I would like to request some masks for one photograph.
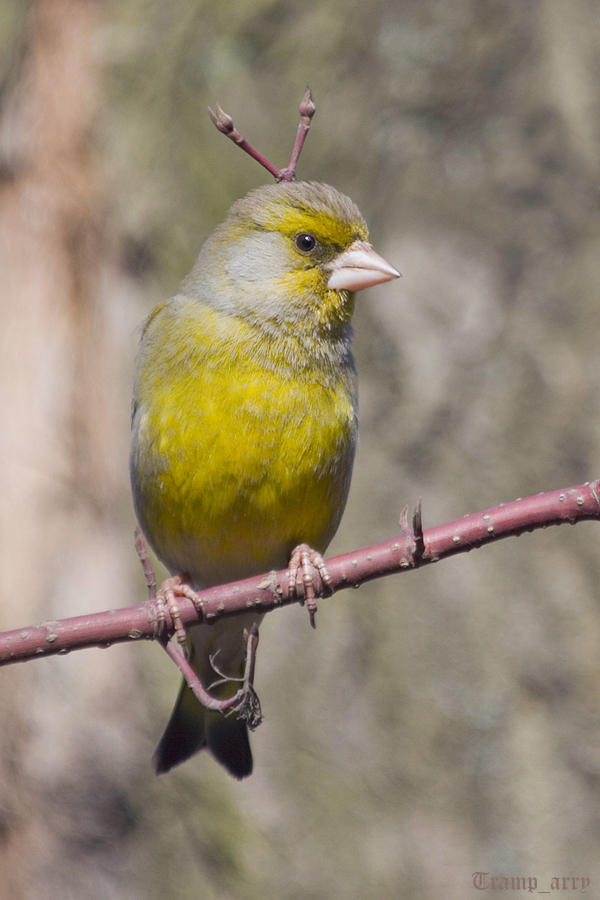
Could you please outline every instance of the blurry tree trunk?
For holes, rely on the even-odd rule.
[[[32,4],[18,71],[4,93],[1,128],[3,152],[0,197],[0,627],[4,629],[62,615],[119,605],[131,599],[125,550],[118,534],[118,500],[122,493],[125,468],[126,412],[112,404],[123,376],[109,304],[111,276],[102,241],[103,197],[90,139],[98,106],[99,78],[91,52],[100,6],[92,0],[37,0]],[[132,820],[127,794],[133,790],[134,738],[118,730],[124,707],[130,703],[135,679],[129,652],[113,652],[31,665],[2,673],[0,716],[0,898],[121,897],[123,876],[112,841],[123,839]]]

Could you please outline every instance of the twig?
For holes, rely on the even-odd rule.
[[[298,128],[295,142],[288,166],[282,170],[275,166],[262,154],[251,145],[235,128],[232,117],[223,111],[218,103],[215,112],[208,106],[208,113],[215,127],[229,138],[245,152],[270,172],[278,182],[286,181],[290,182],[296,180],[296,165],[309,130],[312,119],[316,110],[316,106],[310,89],[307,87],[299,108],[301,120]]]
[[[419,507],[415,512],[412,527],[403,521],[401,536],[371,547],[326,560],[331,579],[331,593],[391,574],[418,568],[497,540],[548,526],[594,519],[600,521],[600,481],[595,481],[566,489],[541,494],[503,504],[440,526],[422,530]],[[0,634],[0,665],[93,646],[105,647],[116,642],[164,637],[159,631],[155,602],[146,602],[137,606],[51,622]],[[254,609],[262,613],[299,600],[289,594],[287,571],[280,571],[234,583],[211,588],[200,593],[203,613],[199,612],[191,601],[182,600],[180,608],[182,625],[189,626],[203,620],[209,623],[225,615],[232,615]],[[167,616],[168,634],[173,633],[172,620]]]
[[[148,594],[149,601],[157,602],[156,583],[156,577],[150,560],[148,555],[145,541],[140,527],[136,526],[134,533],[134,539],[136,551],[141,562],[145,578]]]
[[[207,709],[225,714],[234,711],[254,729],[261,722],[260,707],[253,686],[256,651],[258,643],[258,631],[254,629],[248,637],[247,643],[245,673],[242,681],[242,685],[233,696],[224,700],[219,700],[213,697],[202,685],[194,669],[175,644],[163,638],[158,639],[163,648],[181,672],[186,682],[202,705]],[[237,679],[225,679],[232,682]]]

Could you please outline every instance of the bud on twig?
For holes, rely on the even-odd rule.
[[[299,107],[300,116],[309,120],[308,124],[309,124],[316,111],[316,105],[310,88],[307,86],[305,93]]]
[[[216,113],[209,107],[207,108],[210,117],[215,127],[225,135],[230,136],[235,129],[232,118],[222,110],[218,102],[216,105]]]

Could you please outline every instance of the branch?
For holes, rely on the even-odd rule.
[[[594,519],[600,521],[600,480],[570,488],[541,494],[507,503],[422,531],[420,523],[420,503],[409,527],[405,511],[401,518],[400,536],[368,548],[328,559],[327,566],[331,579],[331,593],[391,574],[418,568],[497,540],[548,526]],[[155,602],[148,601],[137,606],[56,621],[0,634],[0,665],[92,647],[106,647],[118,642],[165,637]],[[239,614],[250,609],[265,612],[299,601],[289,593],[287,572],[284,570],[209,589],[200,593],[202,612],[198,612],[191,601],[182,600],[180,604],[181,621],[186,627],[202,621],[210,623],[223,616]],[[167,611],[166,618],[167,633],[172,633],[173,625]]]
[[[253,687],[256,652],[258,644],[258,628],[255,624],[249,633],[244,632],[246,640],[246,663],[244,676],[241,680],[241,685],[234,695],[224,700],[218,700],[205,690],[200,681],[197,674],[179,648],[167,638],[159,637],[159,641],[171,659],[179,669],[188,685],[198,700],[207,709],[223,713],[236,712],[238,717],[246,721],[249,727],[253,730],[259,725],[262,719],[259,701]],[[237,680],[223,675],[222,682],[228,682]],[[216,668],[213,657],[211,663],[215,671],[220,674]],[[212,685],[214,689],[219,682]]]
[[[270,172],[278,182],[296,180],[296,165],[305,140],[307,136],[316,107],[312,93],[308,86],[299,107],[301,121],[298,127],[296,138],[288,166],[282,170],[275,166],[240,134],[234,126],[233,119],[216,104],[216,113],[208,106],[208,114],[216,128],[230,139],[245,152]]]

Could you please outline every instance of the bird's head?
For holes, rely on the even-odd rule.
[[[348,325],[353,311],[353,292],[399,277],[399,273],[370,247],[366,225],[356,205],[348,198],[330,186],[317,183],[284,182],[256,189],[234,204],[227,218],[206,243],[194,268],[181,287],[185,294],[198,296],[220,310],[239,315],[269,330],[280,328],[316,329],[320,333],[334,333]]]

